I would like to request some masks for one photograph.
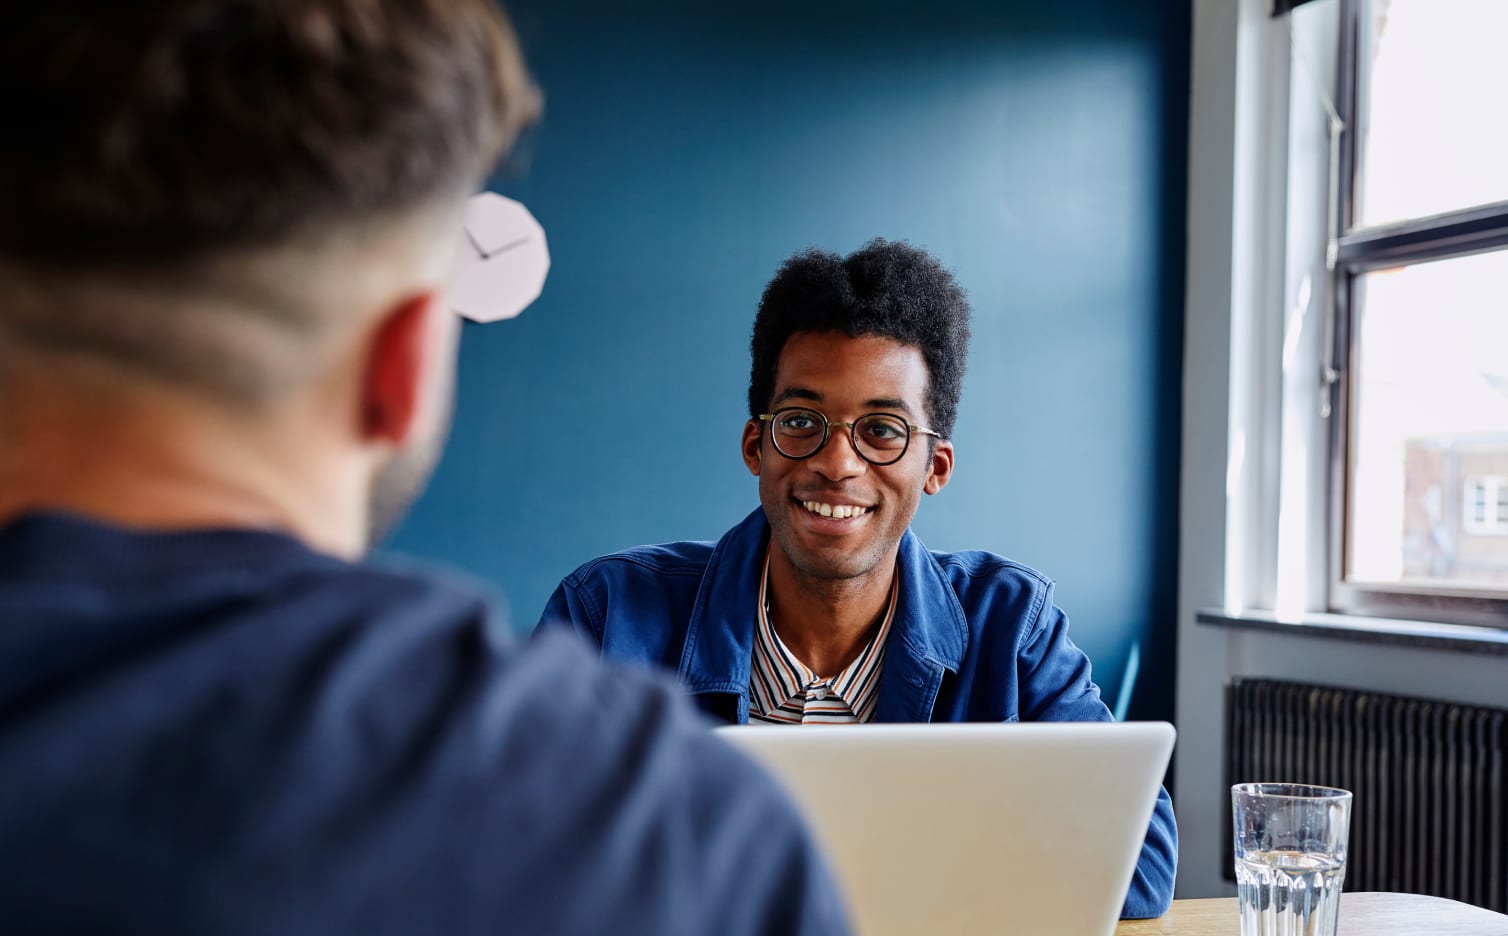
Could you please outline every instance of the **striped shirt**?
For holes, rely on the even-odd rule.
[[[856,659],[833,678],[820,678],[783,645],[769,619],[767,593],[769,578],[769,555],[767,551],[759,596],[751,673],[749,723],[754,724],[834,724],[872,721],[878,695],[877,690],[893,613],[899,576],[895,576],[886,610],[876,634]]]

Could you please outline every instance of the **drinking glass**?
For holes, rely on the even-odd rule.
[[[1336,936],[1339,906],[1344,877],[1352,793],[1337,788],[1285,783],[1241,783],[1232,787],[1235,869],[1237,878],[1241,936]]]

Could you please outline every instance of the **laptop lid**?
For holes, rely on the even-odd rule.
[[[853,920],[862,936],[928,933],[1113,934],[1148,827],[1176,736],[1171,725],[1157,722],[825,726],[821,727],[737,726],[717,729],[720,735],[765,765],[790,791],[827,854],[847,894]]]

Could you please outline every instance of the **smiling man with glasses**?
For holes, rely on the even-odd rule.
[[[686,542],[637,548],[592,560],[563,580],[542,616],[541,629],[569,626],[601,646],[604,657],[670,667],[707,713],[728,723],[819,724],[858,722],[1108,721],[1112,717],[1091,678],[1089,660],[1067,637],[1068,619],[1054,603],[1052,582],[1029,568],[985,552],[931,553],[908,530],[923,494],[937,494],[954,471],[952,433],[967,355],[970,310],[964,293],[937,260],[907,244],[876,240],[846,258],[813,249],[788,260],[765,289],[754,324],[748,419],[742,437],[743,462],[759,480],[760,507],[716,543]],[[1172,900],[1178,838],[1170,801],[1162,792],[1122,914],[1128,918],[1160,915]]]

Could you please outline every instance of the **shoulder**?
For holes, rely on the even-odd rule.
[[[655,608],[662,617],[669,607],[681,607],[693,599],[712,560],[715,543],[687,541],[635,547],[595,558],[579,567],[563,579],[557,594],[557,601],[564,592],[570,600],[582,603],[597,624],[594,629],[600,634],[609,610],[630,607],[642,612]]]
[[[662,544],[638,546],[597,557],[581,565],[564,579],[565,584],[579,586],[596,581],[608,581],[625,578],[684,577],[699,577],[706,571],[715,547],[715,543],[702,541],[684,541]]]
[[[306,653],[301,664],[316,661],[321,681],[314,704],[300,720],[319,735],[303,752],[310,797],[328,797],[330,808],[346,811],[397,874],[426,881],[436,853],[490,887],[468,890],[464,908],[469,919],[500,921],[521,932],[689,932],[681,919],[740,919],[779,908],[783,865],[805,866],[808,877],[822,873],[813,848],[777,787],[706,730],[706,724],[672,682],[645,669],[609,666],[579,638],[562,630],[521,642],[496,625],[484,596],[449,577],[364,568],[349,571],[343,591],[361,594],[348,600],[365,623],[326,631],[321,653]],[[399,929],[422,930],[424,910],[383,898]],[[507,842],[529,842],[528,856],[509,857],[498,849]],[[334,864],[357,865],[370,856],[350,853],[330,858]],[[582,893],[618,895],[608,904],[571,899]],[[709,868],[706,854],[737,857]],[[648,856],[642,863],[624,862],[623,854]]]
[[[990,552],[979,550],[966,550],[955,552],[930,551],[931,556],[957,591],[970,592],[1016,592],[1033,597],[1049,595],[1054,587],[1054,581],[1034,568]]]
[[[402,561],[310,568],[281,591],[281,606],[304,611],[297,668],[316,660],[329,690],[321,707],[341,714],[324,725],[326,747],[338,749],[359,740],[366,754],[360,771],[398,770],[420,750],[430,761],[412,792],[414,809],[445,811],[466,802],[476,824],[525,840],[600,842],[612,832],[589,827],[603,820],[595,805],[668,824],[676,809],[698,806],[719,816],[702,833],[688,831],[679,846],[689,857],[694,839],[730,835],[729,824],[758,801],[768,807],[779,795],[741,756],[707,732],[705,722],[671,681],[644,668],[611,666],[574,634],[550,631],[523,642],[499,625],[487,590],[458,576]],[[723,807],[715,803],[730,790],[750,798],[749,806]],[[369,781],[354,770],[347,780],[357,788]],[[606,875],[606,864],[588,863]]]
[[[485,689],[489,710],[513,713],[496,723],[501,752],[519,739],[540,758],[571,764],[571,776],[543,776],[539,796],[557,795],[574,784],[594,786],[604,782],[611,788],[623,790],[625,800],[678,788],[682,795],[700,785],[688,778],[738,784],[734,776],[746,772],[740,756],[709,733],[708,724],[667,676],[639,667],[616,666],[603,662],[583,641],[564,631],[549,631],[529,641],[500,647]],[[656,783],[640,789],[634,785],[647,777]]]
[[[489,623],[502,624],[501,598],[492,586],[458,572],[400,556],[381,556],[350,565],[336,560],[313,562],[289,570],[278,587],[265,589],[265,593],[283,605],[304,608],[309,617],[364,626],[378,623],[388,626],[407,624],[431,627]]]
[[[563,580],[543,612],[539,627],[543,630],[566,622],[604,648],[604,653],[617,658],[645,659],[667,664],[671,656],[679,657],[679,642],[712,559],[715,545],[702,542],[680,542],[631,548],[594,559],[575,570]]]
[[[622,887],[632,897],[614,910],[624,931],[667,931],[668,921],[694,907],[696,919],[747,920],[748,932],[792,931],[791,920],[777,919],[782,907],[800,907],[799,919],[824,902],[825,871],[794,809],[776,783],[708,729],[707,723],[668,679],[641,668],[607,666],[569,633],[551,632],[501,653],[497,670],[479,694],[474,749],[489,752],[482,764],[496,764],[497,773],[483,775],[481,787],[464,779],[458,799],[478,798],[470,812],[473,831],[533,842],[541,852],[567,859],[514,881],[523,891],[594,892]],[[550,917],[531,922],[565,931],[589,931],[607,924],[589,900],[576,907],[569,900],[553,904]],[[653,859],[625,864],[618,849]],[[786,889],[809,891],[806,901],[793,897]],[[707,864],[707,854],[728,859]]]
[[[615,666],[601,661],[588,645],[566,632],[552,630],[506,651],[491,691],[509,699],[509,709],[518,711],[512,723],[530,736],[550,739],[550,750],[540,755],[571,764],[576,781],[594,787],[600,782],[624,791],[626,800],[676,788],[681,795],[700,786],[691,777],[738,783],[732,777],[741,772],[737,753],[718,743],[704,721],[669,678],[642,667]],[[637,789],[634,784],[647,772],[662,786]],[[559,793],[558,783],[572,784],[570,779],[549,777],[549,790]]]
[[[954,598],[972,636],[970,644],[979,653],[1011,652],[1042,626],[1054,607],[1054,581],[1032,567],[987,551],[930,552]]]

